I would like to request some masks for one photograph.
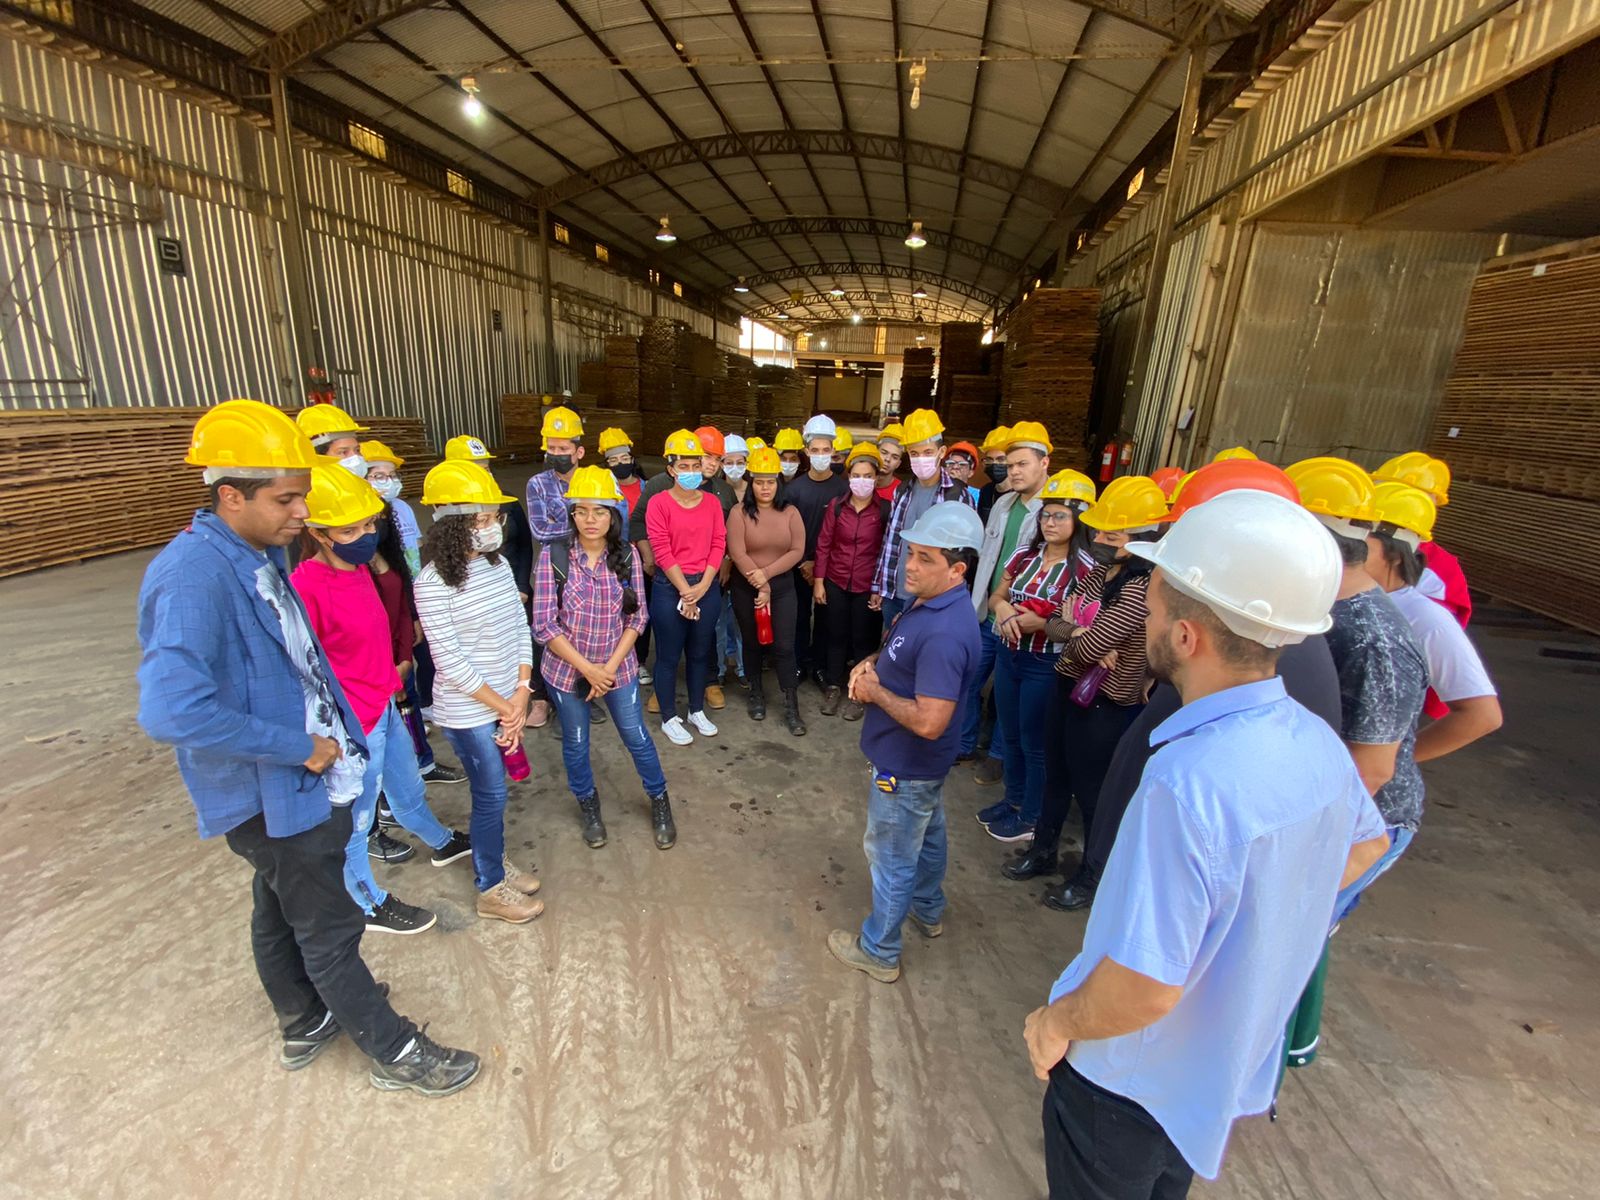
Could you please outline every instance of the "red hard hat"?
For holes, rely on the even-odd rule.
[[[704,453],[719,456],[723,454],[725,446],[723,435],[716,429],[710,426],[704,426],[694,431],[699,438]]]
[[[1179,483],[1185,477],[1184,469],[1175,466],[1164,466],[1152,472],[1150,477],[1161,489],[1170,502]]]
[[[1298,488],[1283,470],[1269,463],[1250,459],[1234,459],[1214,462],[1201,467],[1180,484],[1172,500],[1172,509],[1163,520],[1167,522],[1176,521],[1186,512],[1225,492],[1244,489],[1268,492],[1280,496],[1298,504],[1300,500]]]

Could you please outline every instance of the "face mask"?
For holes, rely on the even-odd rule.
[[[831,472],[835,475],[843,474],[846,468],[846,464],[833,461],[830,465]]]
[[[830,471],[832,464],[831,454],[813,454],[808,456],[810,467],[813,472],[820,473]]]
[[[876,489],[876,480],[873,478],[851,477],[848,482],[851,493],[858,498],[865,498],[871,495]]]
[[[700,471],[680,471],[676,477],[677,485],[687,490],[695,490],[699,488],[705,479]]]
[[[1004,477],[1007,473],[1007,467],[1004,459],[985,463],[986,473],[993,479],[997,480]]]
[[[1103,565],[1108,565],[1117,560],[1117,556],[1122,547],[1113,546],[1095,541],[1090,543],[1088,548],[1091,555],[1096,562]]]
[[[375,480],[369,480],[372,486],[385,501],[392,501],[401,495],[403,488],[403,481],[398,477]]]
[[[379,539],[377,532],[363,535],[351,543],[330,542],[330,547],[334,554],[344,561],[353,565],[360,565],[370,562],[377,552]]]
[[[731,481],[737,482],[744,477],[747,471],[747,467],[742,465],[723,466],[723,474]]]
[[[939,469],[939,461],[937,455],[912,455],[910,462],[912,472],[917,478],[926,480],[935,476]]]
[[[472,531],[472,543],[473,549],[480,553],[489,553],[495,551],[501,546],[503,539],[503,530],[497,523],[486,527],[474,527]]]
[[[610,469],[616,479],[620,480],[624,480],[630,477],[635,469],[633,463],[618,463],[610,465]]]
[[[786,478],[791,478],[797,473],[799,464],[794,462],[789,462],[785,461],[780,464],[780,468],[782,475]]]
[[[343,457],[339,460],[339,464],[358,477],[365,478],[368,471],[368,464],[363,455],[358,453]]]
[[[574,459],[571,454],[552,454],[546,453],[544,457],[544,464],[558,474],[564,475],[572,471]]]

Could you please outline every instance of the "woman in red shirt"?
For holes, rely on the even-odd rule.
[[[871,606],[873,574],[887,526],[887,504],[875,486],[883,461],[877,448],[866,442],[852,448],[846,465],[849,493],[828,502],[818,537],[814,571],[814,601],[825,623],[828,654],[824,670],[826,686],[821,713],[829,716],[838,714],[848,721],[860,720],[865,708],[855,700],[842,697],[848,667],[874,651],[882,618]]]

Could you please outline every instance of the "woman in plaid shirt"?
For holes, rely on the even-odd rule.
[[[566,778],[581,811],[584,841],[592,848],[604,847],[607,839],[590,758],[590,701],[604,700],[617,732],[633,761],[650,802],[656,845],[668,849],[677,837],[659,754],[642,721],[635,643],[647,625],[647,613],[640,601],[645,584],[637,550],[625,539],[621,513],[622,498],[614,476],[605,468],[581,468],[575,471],[564,495],[569,507],[570,555],[547,552],[539,558],[533,586],[532,633],[545,650],[540,667],[561,723]]]

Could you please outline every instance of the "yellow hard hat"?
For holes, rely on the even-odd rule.
[[[985,436],[980,446],[980,451],[985,454],[993,452],[1004,452],[1009,444],[1012,434],[1011,428],[1007,426],[999,426],[990,430]]]
[[[332,404],[315,404],[302,409],[296,414],[295,421],[302,432],[317,446],[343,435],[371,432],[369,428],[360,425],[342,409]]]
[[[572,409],[561,406],[545,409],[541,429],[541,450],[548,449],[548,441],[551,437],[573,440],[581,439],[583,432],[581,420]]]
[[[931,409],[916,409],[904,420],[904,442],[906,446],[932,441],[942,436],[945,428],[937,414]]]
[[[370,484],[343,467],[325,460],[311,469],[311,486],[306,498],[308,513],[305,523],[326,528],[339,528],[360,523],[380,513],[384,507],[384,501]]]
[[[1406,483],[1427,493],[1437,506],[1447,506],[1451,474],[1447,463],[1419,451],[1412,451],[1387,461],[1372,474],[1376,482],[1390,481]]]
[[[747,471],[752,476],[776,476],[780,474],[781,466],[778,451],[769,447],[763,446],[750,452],[747,461]]]
[[[1140,530],[1156,526],[1169,510],[1166,499],[1159,486],[1147,476],[1123,476],[1110,481],[1095,503],[1081,515],[1082,522],[1091,528],[1105,532]]]
[[[1212,462],[1220,462],[1234,460],[1257,460],[1258,456],[1243,445],[1219,451],[1213,458]]]
[[[1072,469],[1063,469],[1050,476],[1038,497],[1043,502],[1074,502],[1087,506],[1092,505],[1096,502],[1097,490],[1095,484],[1087,475]]]
[[[289,416],[273,406],[249,399],[232,399],[217,404],[198,418],[185,459],[189,465],[207,468],[208,477],[222,478],[230,476],[259,477],[309,470],[322,460],[304,433]]]
[[[1336,457],[1321,456],[1303,460],[1286,468],[1286,473],[1299,490],[1302,505],[1313,513],[1346,520],[1371,521],[1375,516],[1373,505],[1375,488],[1371,477],[1356,464]]]
[[[700,438],[691,430],[679,429],[670,434],[665,441],[664,454],[668,456],[698,456],[704,453]]]
[[[859,459],[866,458],[881,466],[881,456],[875,444],[864,441],[853,446],[849,451],[846,461],[847,468]]]
[[[1010,448],[1029,447],[1036,449],[1047,455],[1054,450],[1047,431],[1043,425],[1036,422],[1024,421],[1011,426],[1005,447],[1008,452]]]
[[[502,493],[494,478],[487,469],[475,462],[459,459],[447,459],[430,470],[425,478],[422,503],[435,509],[435,517],[498,510],[500,506],[514,499]]]
[[[799,431],[789,428],[778,430],[773,446],[778,452],[793,451],[803,451],[805,444]]]
[[[1431,541],[1438,508],[1426,491],[1412,485],[1395,481],[1386,481],[1376,485],[1373,508],[1378,522],[1395,527],[1398,531],[1411,533],[1416,540],[1405,539],[1415,547],[1423,541]]]
[[[613,449],[622,448],[632,449],[632,438],[621,429],[613,427],[603,430],[599,437],[598,452],[603,456]]]
[[[619,504],[623,498],[614,475],[608,468],[598,466],[578,467],[573,473],[564,495],[565,499],[571,502],[584,501]]]
[[[834,438],[833,447],[835,451],[848,451],[852,449],[855,443],[852,435],[845,429],[839,427]]]
[[[878,435],[877,442],[891,441],[897,444],[904,444],[904,428],[899,422],[887,424]]]
[[[479,438],[469,435],[459,435],[448,440],[445,447],[445,460],[479,461],[495,458]]]
[[[360,449],[361,455],[369,464],[377,462],[388,463],[398,468],[404,464],[405,460],[390,449],[386,443],[376,440],[371,440],[360,443]]]
[[[750,437],[746,439],[746,446],[747,452],[752,453],[757,450],[764,449],[767,445],[764,440],[758,437]]]

